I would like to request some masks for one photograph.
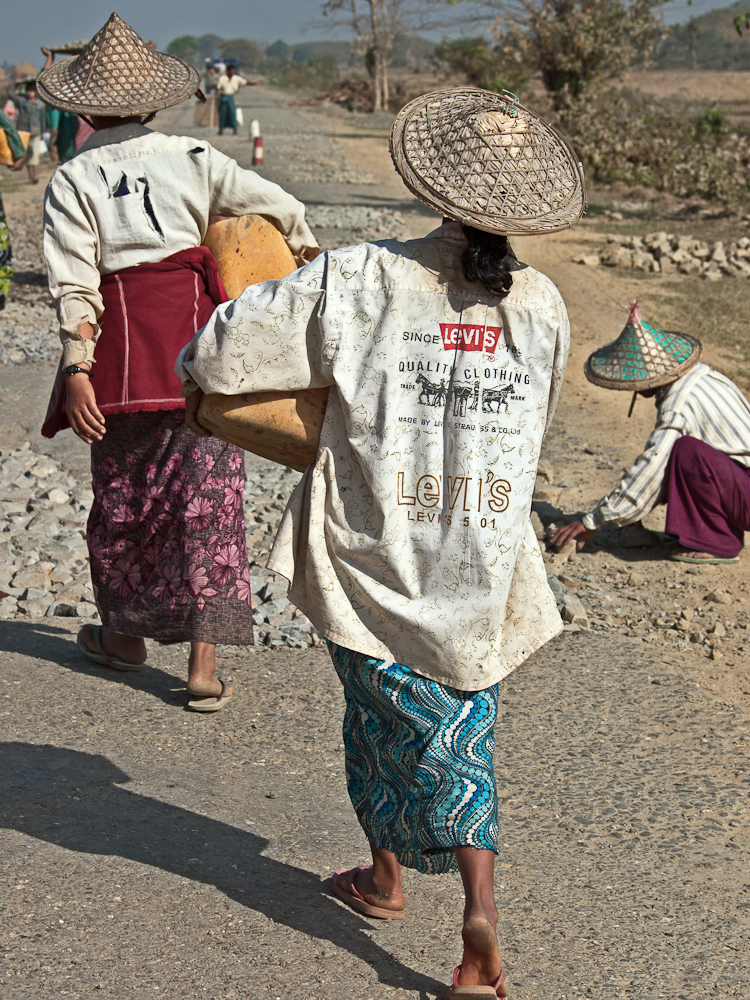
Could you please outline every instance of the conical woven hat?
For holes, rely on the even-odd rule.
[[[404,107],[397,117],[391,130],[391,152],[394,164],[406,185],[419,199],[441,215],[492,233],[527,235],[563,230],[579,220],[586,208],[583,169],[572,148],[556,130],[515,100],[492,92],[470,88],[455,88],[420,97]]]
[[[75,58],[67,59],[43,71],[36,81],[41,100],[53,107],[79,114],[122,117],[150,113],[181,103],[197,91],[200,83],[197,71],[179,58],[153,50],[114,12],[106,24]]]
[[[584,371],[588,381],[605,388],[635,391],[658,387],[670,383],[695,365],[698,361],[702,352],[701,342],[686,334],[663,331],[658,327],[643,320],[636,301],[631,301],[628,321],[620,336],[612,343],[594,352],[586,361]]]

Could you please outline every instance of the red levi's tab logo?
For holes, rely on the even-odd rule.
[[[464,324],[447,324],[441,323],[440,327],[442,335],[444,350],[473,351],[481,351],[494,354],[502,333],[502,327],[498,327]]]

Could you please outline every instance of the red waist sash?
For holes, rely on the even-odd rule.
[[[179,351],[210,318],[216,306],[228,298],[220,278],[215,258],[205,246],[183,250],[157,263],[141,264],[103,277],[100,288],[105,308],[100,322],[101,332],[95,348],[94,385],[98,407],[103,414],[184,408],[184,400],[180,395],[182,386],[173,369]],[[59,369],[42,432],[45,437],[52,438],[58,431],[69,427],[65,402],[65,378]]]

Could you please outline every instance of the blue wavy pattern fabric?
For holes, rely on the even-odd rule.
[[[479,692],[461,692],[425,678],[402,664],[388,664],[328,641],[332,660],[345,689],[346,709],[343,729],[349,794],[360,823],[372,845],[392,851],[402,865],[433,875],[458,870],[453,847],[467,846],[497,851],[498,826],[496,789],[493,769],[494,725],[497,716],[498,684]]]

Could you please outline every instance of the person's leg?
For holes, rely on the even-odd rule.
[[[396,911],[404,909],[405,903],[403,892],[403,869],[392,852],[370,844],[373,861],[373,867],[357,874],[352,880],[358,891],[368,903],[375,906]]]
[[[215,676],[215,644],[206,642],[192,642],[188,666],[189,674],[187,689],[190,694],[199,697],[219,697],[222,689],[221,684]],[[226,694],[230,693],[231,689],[227,689]]]
[[[129,663],[138,664],[144,663],[147,657],[146,645],[143,638],[123,634],[103,627],[100,637],[101,646],[105,654],[119,658]],[[83,626],[80,633],[81,639],[86,648],[93,653],[101,652],[94,640],[94,624],[88,624]]]
[[[457,847],[455,853],[463,883],[466,901],[464,911],[462,935],[463,941],[463,955],[458,979],[459,985],[492,985],[501,974],[502,966],[496,934],[498,914],[494,896],[494,868],[495,856],[494,851],[467,847]],[[503,983],[499,990],[499,996],[507,996],[507,990]]]
[[[735,558],[743,547],[743,531],[750,529],[750,474],[727,455],[692,437],[683,437],[674,444],[667,476],[668,504],[665,531],[676,536],[683,550],[702,552],[724,558]]]

